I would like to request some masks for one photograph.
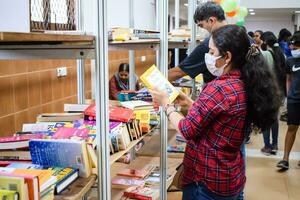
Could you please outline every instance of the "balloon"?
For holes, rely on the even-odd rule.
[[[226,12],[226,15],[229,17],[234,17],[237,13],[237,11],[233,10],[235,11],[230,12]]]
[[[238,9],[237,15],[242,18],[246,17],[248,14],[248,9],[246,7],[242,6]]]
[[[230,12],[234,11],[237,7],[238,3],[237,5],[237,0],[225,0],[223,1],[222,1],[220,5],[221,5],[221,6],[224,10],[226,12]]]
[[[215,3],[220,4],[225,0],[215,0]]]
[[[244,18],[239,19],[236,23],[236,25],[240,26],[244,26],[245,22]]]

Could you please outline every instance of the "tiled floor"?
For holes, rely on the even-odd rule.
[[[277,162],[281,159],[282,152],[279,152],[279,156],[267,156],[263,155],[260,151],[263,145],[263,140],[261,134],[256,135],[252,135],[251,139],[251,143],[247,145],[247,181],[245,189],[245,200],[300,200],[300,169],[297,165],[298,160],[300,160],[300,137],[299,135],[300,131],[299,131],[294,145],[292,150],[293,152],[290,162],[290,169],[285,172],[279,172],[276,167]],[[284,139],[287,127],[286,123],[280,122],[279,145],[279,151],[283,150],[284,146]],[[171,200],[181,199],[181,193],[168,193],[168,199]]]

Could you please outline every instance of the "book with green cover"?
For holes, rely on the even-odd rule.
[[[163,75],[155,65],[152,65],[151,67],[142,74],[140,78],[142,82],[146,85],[147,88],[151,89],[156,88],[161,91],[163,91],[167,93],[169,98],[171,102],[173,102],[179,94],[179,93],[175,88]]]
[[[0,179],[0,188],[3,190],[9,190],[18,192],[20,200],[27,200],[29,199],[28,192],[27,183],[26,185],[25,181],[23,177],[14,177],[2,176],[1,174]]]

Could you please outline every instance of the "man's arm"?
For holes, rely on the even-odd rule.
[[[171,82],[176,80],[186,75],[187,74],[183,71],[177,66],[178,67],[171,68],[168,72],[168,80]]]

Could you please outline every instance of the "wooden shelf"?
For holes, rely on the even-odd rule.
[[[91,59],[95,58],[95,37],[90,35],[79,35],[57,34],[35,33],[24,33],[4,32],[0,32],[0,60],[9,60],[42,59]]]
[[[88,178],[80,178],[78,179],[73,183],[59,195],[55,195],[54,198],[56,200],[81,200],[88,192],[95,183],[96,181],[97,176],[96,175],[92,175]]]
[[[1,44],[6,43],[54,43],[52,42],[59,43],[66,43],[70,42],[72,43],[79,42],[94,43],[95,37],[91,35],[84,35],[64,34],[58,34],[38,33],[27,33],[7,32],[0,32],[0,42]]]
[[[151,135],[156,130],[158,129],[153,128],[150,132],[145,134],[141,137],[136,140],[135,140],[131,142],[126,150],[123,150],[115,153],[110,156],[110,163],[111,165],[124,155],[124,154],[128,152],[137,144],[146,137]]]
[[[138,156],[144,156],[155,157],[159,157],[160,155],[160,135],[158,134],[154,134],[144,147],[138,152],[137,153]],[[174,145],[180,143],[176,141],[176,135],[177,131],[174,129],[169,129],[168,132],[168,145]],[[168,153],[168,158],[178,158],[182,159],[184,157],[184,153]]]
[[[159,49],[160,40],[158,39],[141,39],[143,40],[138,40],[120,41],[115,41],[109,42],[109,49],[110,51],[119,50],[157,50]]]
[[[111,166],[111,177],[113,178],[117,176],[116,174],[120,171],[120,169],[130,168],[131,169],[141,169],[147,165],[149,164],[158,165],[159,165],[160,161],[160,157],[138,157],[129,165],[128,165],[121,163],[115,163],[115,164]],[[182,163],[182,159],[170,158],[168,158],[168,170],[167,168],[168,174],[174,175],[173,176],[167,183],[167,188],[170,186],[173,180],[173,178],[176,172],[176,168]],[[118,200],[122,197],[124,190],[120,189],[112,189],[112,195],[111,193],[112,199],[113,200]]]

